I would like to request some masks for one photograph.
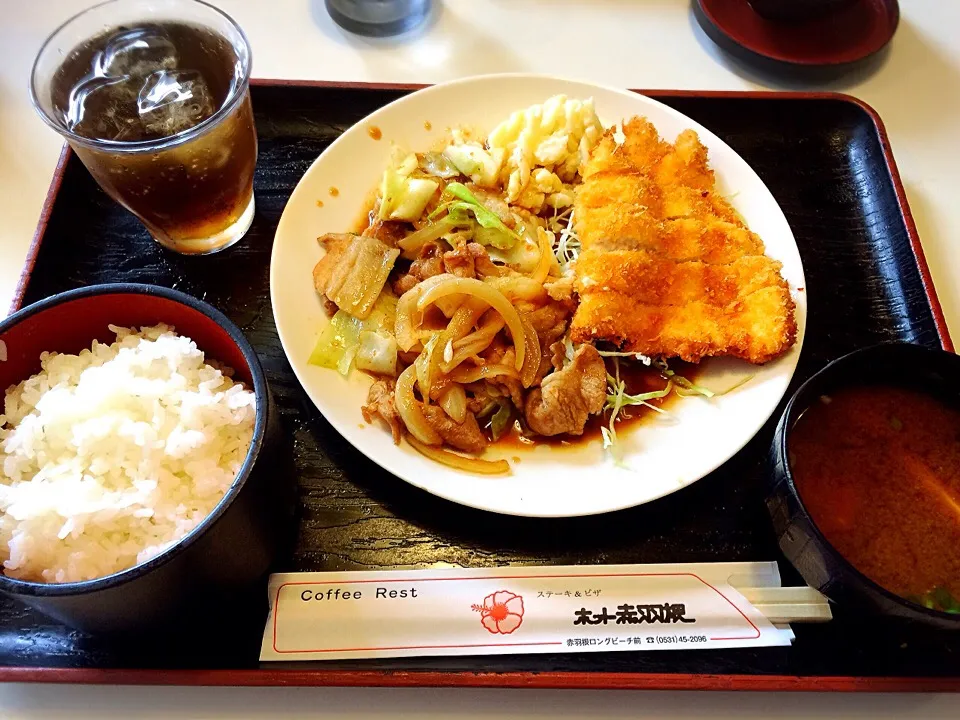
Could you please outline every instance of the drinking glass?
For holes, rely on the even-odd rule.
[[[63,137],[106,193],[140,219],[157,243],[182,254],[205,254],[222,250],[240,240],[251,225],[254,213],[253,178],[257,155],[257,142],[249,90],[252,51],[242,29],[226,14],[201,0],[112,0],[87,9],[66,21],[44,42],[33,67],[30,87],[32,102],[43,120]],[[205,42],[172,43],[178,28],[198,31]],[[70,84],[71,72],[90,67],[89,74]],[[94,38],[104,47],[87,58]],[[96,127],[96,133],[80,132],[79,127]]]

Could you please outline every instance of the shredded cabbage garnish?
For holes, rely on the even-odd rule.
[[[627,415],[623,409],[632,406],[646,407],[666,416],[671,414],[649,401],[666,398],[672,391],[681,397],[701,396],[709,399],[722,396],[742,386],[755,376],[749,375],[725,390],[718,392],[697,384],[671,370],[664,359],[653,359],[638,353],[611,351],[598,351],[601,356],[614,358],[614,375],[607,374],[608,388],[604,410],[610,413],[609,421],[601,430],[604,448],[610,450],[617,464],[622,465],[617,442],[616,422]],[[626,392],[625,382],[620,379],[619,362],[620,357],[635,358],[646,365],[657,368],[668,382],[662,390],[632,395]],[[575,349],[568,337],[565,342],[567,358],[571,358]]]
[[[686,378],[677,374],[671,370],[665,360],[657,359],[654,366],[658,368],[665,377],[674,382],[677,386],[677,394],[682,397],[686,397],[698,395],[708,398],[716,397],[716,393],[708,388],[694,383]]]
[[[581,244],[573,225],[574,221],[574,216],[572,208],[552,217],[550,223],[550,229],[555,232],[556,240],[554,247],[554,252],[562,271],[566,274],[571,263],[575,261],[581,252]]]
[[[677,393],[680,397],[703,396],[701,397],[711,398],[723,396],[744,385],[752,379],[755,375],[749,375],[741,379],[736,383],[722,391],[715,391],[701,385],[696,384],[684,377],[679,375],[672,371],[664,360],[660,359],[655,361],[655,366],[661,371],[664,376],[674,381],[677,386]]]
[[[603,412],[609,412],[609,419],[601,429],[604,449],[610,450],[617,465],[622,465],[619,449],[617,447],[617,436],[616,423],[627,416],[625,409],[632,406],[646,407],[669,418],[671,414],[650,401],[666,398],[673,392],[682,397],[701,396],[709,399],[725,395],[749,382],[754,376],[746,376],[730,387],[722,391],[716,391],[695,383],[671,370],[667,362],[659,358],[655,359],[641,353],[631,352],[598,350],[598,354],[606,358],[613,358],[614,374],[607,373],[607,392]],[[628,358],[636,360],[649,367],[656,368],[667,382],[663,389],[639,394],[631,394],[626,391],[626,383],[620,377],[620,358]],[[569,335],[564,336],[565,362],[571,362],[574,356],[576,349]]]
[[[649,367],[653,362],[652,358],[641,353],[612,351],[606,351],[598,350],[598,354],[603,357],[627,357],[632,358],[640,362]]]
[[[605,449],[609,449],[613,447],[615,440],[615,436],[611,434],[610,430],[605,426],[601,426],[601,432],[603,443],[602,447]]]
[[[626,384],[620,377],[619,358],[614,357],[614,375],[607,374],[608,390],[604,410],[611,412],[605,432],[601,431],[604,442],[604,448],[611,449],[616,453],[615,444],[617,440],[616,423],[623,409],[630,406],[643,406],[665,415],[670,414],[648,401],[660,399],[668,396],[673,389],[673,379],[668,379],[666,386],[661,390],[633,395],[626,392]]]

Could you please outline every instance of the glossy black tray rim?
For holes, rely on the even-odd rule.
[[[0,682],[42,682],[47,683],[248,686],[350,686],[548,688],[589,689],[705,689],[715,690],[921,692],[960,691],[960,677],[822,676],[620,672],[598,671],[476,671],[386,670],[373,667],[325,669],[323,665],[291,666],[265,664],[253,669],[217,669],[85,668],[0,666]],[[913,255],[942,348],[950,351],[954,349],[882,120],[873,108],[851,95],[822,92],[704,91],[657,90],[633,90],[656,99],[768,99],[796,101],[831,100],[854,104],[870,117],[883,150],[883,160],[894,187],[898,212],[902,216]],[[65,172],[73,152],[64,144],[13,301],[11,311],[21,309]],[[429,85],[295,80],[255,79],[250,82],[253,87],[388,91],[415,91]]]

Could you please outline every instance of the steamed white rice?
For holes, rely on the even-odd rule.
[[[177,335],[170,326],[159,325],[139,330],[109,326],[118,339],[110,346],[96,342],[78,355],[43,353],[41,372],[6,390],[4,412],[0,417],[0,558],[7,576],[46,582],[70,582],[100,577],[141,563],[175,543],[205,518],[230,488],[251,443],[255,419],[255,395],[228,377],[233,371],[208,364],[192,339]]]

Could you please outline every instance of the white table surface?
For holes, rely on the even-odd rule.
[[[826,86],[798,86],[752,70],[718,51],[695,24],[687,0],[442,0],[434,21],[419,33],[401,39],[371,40],[348,35],[331,22],[320,0],[214,0],[242,24],[253,44],[254,74],[259,77],[365,81],[436,82],[476,74],[515,71],[541,72],[632,88],[725,89],[830,89],[854,94],[876,107],[886,124],[945,314],[954,334],[960,326],[960,243],[953,238],[960,225],[960,172],[957,168],[960,131],[960,3],[949,0],[906,0],[901,25],[888,53],[876,62]],[[501,718],[643,717],[660,718],[958,718],[960,700],[946,695],[887,696],[865,695],[500,691],[452,690],[133,688],[0,685],[0,718],[186,717]],[[31,109],[26,90],[30,66],[42,40],[62,21],[94,0],[0,0],[0,308],[9,305],[61,145]]]

